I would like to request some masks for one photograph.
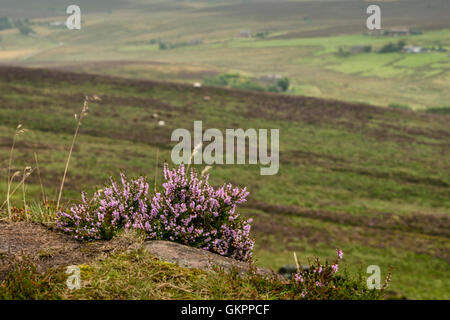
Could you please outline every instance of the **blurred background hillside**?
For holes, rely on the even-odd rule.
[[[450,0],[394,0],[374,1],[352,0],[147,0],[77,0],[82,12],[82,30],[68,30],[64,25],[68,15],[65,11],[73,0],[1,0],[0,5],[0,205],[6,198],[9,154],[17,125],[30,130],[17,137],[11,172],[23,172],[26,166],[36,166],[35,153],[39,160],[39,176],[36,170],[27,181],[25,192],[19,188],[12,201],[20,207],[26,190],[29,206],[42,200],[41,182],[47,198],[56,199],[75,125],[74,114],[79,113],[86,95],[96,95],[102,99],[91,101],[75,147],[62,199],[72,202],[78,201],[82,190],[93,192],[111,176],[117,176],[122,169],[130,176],[144,174],[154,178],[156,168],[170,161],[171,132],[177,128],[192,129],[194,120],[202,120],[204,128],[249,128],[280,129],[280,170],[277,176],[259,176],[259,165],[217,165],[211,169],[211,181],[215,186],[227,182],[248,187],[251,195],[241,213],[254,219],[252,232],[256,239],[255,257],[259,266],[275,268],[293,263],[292,252],[296,251],[302,262],[315,254],[324,259],[335,256],[335,248],[344,249],[346,266],[352,271],[379,264],[384,277],[392,264],[394,268],[390,298],[409,298],[450,299]],[[371,4],[380,5],[382,14],[382,31],[368,33],[366,8]]]
[[[2,18],[0,26],[0,62],[32,66],[52,67],[81,72],[85,71],[139,78],[189,82],[200,81],[222,74],[237,73],[267,87],[278,77],[288,77],[291,84],[289,92],[294,94],[368,103],[385,106],[398,105],[418,109],[447,106],[449,100],[450,34],[450,3],[445,0],[397,0],[368,2],[361,0],[303,1],[234,0],[228,1],[167,1],[149,0],[77,1],[82,10],[82,30],[68,30],[64,25],[68,16],[64,9],[72,2],[44,0],[31,1],[21,0],[4,0],[0,5]],[[382,27],[388,35],[368,35],[366,7],[370,4],[380,4],[382,15]],[[406,46],[423,48],[423,52],[409,53],[402,49]]]

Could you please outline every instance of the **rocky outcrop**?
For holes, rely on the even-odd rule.
[[[249,263],[239,261],[218,255],[211,252],[195,248],[172,242],[164,241],[146,241],[145,246],[149,253],[164,261],[174,263],[182,267],[199,269],[207,271],[213,271],[215,265],[228,271],[234,268],[243,272],[247,271],[251,268]],[[261,268],[256,268],[255,270],[257,274],[265,276],[272,276],[281,277],[278,275],[272,271]]]
[[[0,221],[0,281],[6,277],[16,263],[27,260],[35,264],[38,272],[43,272],[49,268],[65,267],[71,265],[75,265],[87,263],[101,257],[106,257],[108,253],[118,249],[123,249],[128,247],[129,243],[119,239],[111,241],[99,241],[91,243],[78,241],[69,235],[54,231],[53,229],[42,225],[28,222],[8,222]]]

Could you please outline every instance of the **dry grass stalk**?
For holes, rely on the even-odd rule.
[[[70,149],[66,163],[64,172],[60,187],[57,203],[56,210],[60,209],[59,208],[61,198],[64,187],[64,185],[69,166],[74,146],[78,135],[79,129],[81,127],[83,119],[87,115],[88,107],[88,101],[89,99],[86,95],[84,102],[82,110],[79,116],[75,113],[75,119],[78,120],[77,126],[75,131]]]
[[[300,274],[301,269],[300,271],[300,267],[298,259],[296,254],[295,252],[293,253],[296,266],[298,274],[299,272]]]
[[[157,176],[158,170],[159,154],[159,149],[157,149],[156,157],[155,172],[154,190],[155,194],[157,190]]]
[[[9,192],[9,198],[13,196],[18,189],[23,185],[28,177],[33,173],[35,169],[28,167],[27,167],[24,175],[19,183],[14,189],[12,192]],[[21,173],[21,171],[17,171],[12,175],[11,180],[11,184],[12,182],[17,175],[18,177]],[[7,200],[4,201],[0,207],[0,211],[7,203],[8,198]],[[9,215],[9,220],[11,217],[11,215]]]
[[[11,206],[10,202],[11,194],[11,187],[13,180],[16,175],[17,174],[13,174],[12,178],[10,175],[12,163],[13,155],[15,147],[16,142],[16,138],[27,131],[26,129],[22,129],[22,125],[20,124],[16,127],[16,131],[14,135],[13,140],[12,146],[10,150],[8,166],[7,175],[8,180],[7,183],[7,191],[6,200],[8,212],[8,219],[11,219]],[[3,207],[4,203],[3,205],[0,207]]]
[[[201,173],[201,174],[202,179],[211,168],[212,170],[212,166],[206,166]]]
[[[43,185],[40,172],[38,161],[38,157],[36,151],[34,154],[36,166],[37,171],[40,184],[42,196],[42,199],[44,203],[47,202],[47,201],[44,188]]]
[[[26,195],[25,188],[26,190],[25,178],[28,172],[28,171],[32,169],[31,167],[26,167],[23,172],[23,177],[22,190],[23,194],[24,210],[25,216],[28,217],[27,206],[26,199]]]
[[[195,147],[191,154],[188,165],[186,172],[188,175],[192,162],[192,160],[194,157],[199,151],[202,147],[203,142],[201,142],[196,146]]]

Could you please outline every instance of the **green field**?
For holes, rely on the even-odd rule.
[[[33,5],[35,16],[30,17],[29,10],[21,9],[21,2],[0,6],[5,15],[15,18],[29,17],[35,35],[22,36],[16,28],[0,31],[0,62],[32,66],[63,68],[74,71],[115,75],[133,78],[187,82],[201,81],[210,74],[236,72],[256,79],[272,74],[278,74],[291,80],[290,94],[302,95],[387,106],[394,103],[406,105],[413,109],[448,106],[450,79],[450,13],[448,1],[430,0],[425,3],[419,0],[391,1],[382,4],[384,28],[412,28],[421,30],[424,34],[401,37],[372,36],[366,35],[364,5],[358,0],[333,2],[333,6],[303,0],[284,2],[267,1],[260,3],[249,1],[185,1],[176,5],[157,0],[148,1],[130,0],[107,2],[96,2],[81,1],[80,6],[84,8],[82,29],[75,31],[49,25],[53,22],[65,22],[64,10],[45,0],[40,0],[41,6]],[[429,48],[441,46],[446,52],[433,51],[420,54],[393,53],[379,54],[375,52],[385,45],[402,39],[408,44]],[[372,46],[372,53],[351,55],[344,57],[337,55],[339,48],[346,50],[359,45]],[[238,37],[240,30],[250,30],[253,34],[268,32],[264,38],[243,39]],[[174,49],[160,50],[157,41],[175,45]],[[200,40],[197,45],[185,45],[191,40]]]
[[[253,234],[256,238],[255,256],[258,265],[276,270],[284,264],[294,264],[293,251],[304,264],[314,254],[324,259],[334,257],[336,248],[342,248],[345,254],[344,263],[350,271],[366,270],[369,265],[380,265],[383,277],[394,266],[389,298],[450,299],[450,102],[450,2],[446,0],[404,0],[374,1],[382,7],[382,25],[385,30],[402,28],[420,30],[422,34],[402,36],[369,36],[365,26],[367,1],[355,0],[313,1],[309,0],[183,0],[78,0],[82,13],[82,30],[71,30],[53,23],[63,24],[67,18],[65,5],[53,0],[6,0],[0,3],[0,207],[5,200],[10,150],[18,123],[28,130],[16,138],[11,173],[18,172],[16,184],[27,166],[36,167],[35,153],[39,166],[14,195],[13,204],[20,207],[41,203],[42,196],[41,182],[47,199],[56,199],[76,124],[73,116],[80,112],[85,96],[98,95],[102,101],[91,101],[73,153],[63,195],[65,205],[79,200],[81,191],[94,192],[111,176],[117,177],[122,169],[130,176],[144,174],[160,186],[163,163],[171,164],[171,134],[176,127],[192,130],[195,120],[203,120],[203,128],[280,129],[280,170],[276,176],[261,176],[259,165],[215,165],[211,170],[211,183],[216,186],[226,182],[249,187],[250,200],[241,210],[244,215],[254,218]],[[224,74],[240,74],[240,79],[266,86],[275,84],[268,75],[290,79],[289,89],[279,94],[250,92],[221,87],[194,88],[194,82],[204,82]],[[390,43],[397,45],[401,40],[405,45],[426,47],[429,52],[416,54],[402,52],[378,53]],[[18,21],[27,24],[35,33],[26,34],[13,24]],[[352,53],[355,46],[370,46],[370,52]],[[10,27],[2,28],[2,16],[12,23]],[[240,38],[240,32],[249,30],[251,38]]]
[[[110,175],[117,176],[122,169],[129,175],[146,174],[153,180],[157,156],[160,171],[164,162],[171,163],[170,152],[175,143],[170,141],[171,132],[178,127],[192,130],[194,120],[203,120],[203,128],[280,129],[280,170],[277,176],[261,176],[258,165],[215,165],[211,171],[211,183],[218,186],[225,181],[249,188],[250,200],[242,211],[247,216],[254,217],[253,233],[257,242],[255,255],[259,265],[276,269],[286,263],[293,264],[292,251],[304,262],[314,254],[324,258],[333,257],[335,248],[342,248],[345,253],[344,261],[349,270],[365,269],[370,265],[379,265],[385,276],[391,264],[395,268],[392,280],[391,295],[410,298],[449,299],[449,279],[450,147],[449,116],[311,98],[230,90],[221,88],[194,88],[190,85],[172,84],[50,71],[4,68],[0,70],[0,201],[4,201],[9,152],[16,127],[19,123],[29,131],[18,137],[11,172],[22,171],[25,166],[35,166],[34,151],[38,154],[40,173],[47,197],[55,200],[75,126],[74,114],[80,112],[85,95],[97,95],[103,100],[90,102],[89,113],[83,124],[75,147],[64,194],[65,201],[77,201],[82,190],[90,192],[101,187]],[[26,182],[26,202],[30,205],[41,198],[40,180],[34,172]],[[22,189],[14,196],[14,204],[23,206]],[[158,126],[157,120],[165,120],[166,126]],[[161,183],[161,173],[156,182]],[[210,101],[203,100],[210,95]]]

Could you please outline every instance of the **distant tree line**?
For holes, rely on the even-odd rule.
[[[372,52],[372,46],[368,45],[364,45],[366,46],[358,46],[352,47],[349,49],[345,49],[341,47],[339,47],[337,54],[338,56],[342,57],[346,57],[352,55],[350,54],[363,53],[368,53]]]
[[[259,32],[255,33],[254,37],[263,39],[270,34],[269,33],[268,31],[263,31],[265,32]]]
[[[403,40],[401,40],[396,43],[396,44],[391,42],[385,45],[380,49],[379,48],[378,53],[382,53],[380,54],[386,53],[390,53],[401,52],[405,46],[406,44],[407,43]]]
[[[446,52],[447,52],[447,49],[445,49],[440,41],[438,40],[439,41],[435,41],[434,45],[431,47],[431,51]]]
[[[10,20],[6,17],[0,17],[0,30],[4,30],[13,28],[13,25]]]
[[[177,48],[181,47],[198,45],[204,42],[200,39],[194,39],[189,41],[183,42],[179,42],[175,43],[159,40],[153,39],[149,41],[149,44],[158,44],[159,48],[159,50],[168,50]]]
[[[356,46],[348,48],[339,47],[336,55],[340,57],[345,57],[349,56],[353,54],[362,53],[366,53],[375,52],[381,54],[402,52],[407,44],[405,40],[400,40],[397,42],[390,42],[386,44],[377,50],[372,50],[372,46],[368,45],[362,46]],[[428,50],[440,52],[446,52],[447,50],[440,41],[435,41],[431,49],[426,49]]]
[[[26,35],[27,35],[34,32],[30,26],[31,24],[28,19],[20,20],[12,20],[7,17],[3,16],[1,17],[0,18],[0,31],[10,29],[17,28],[21,34]]]
[[[384,53],[401,52],[407,44],[404,40],[401,40],[396,43],[389,43],[381,48],[378,52],[379,53]],[[433,51],[442,52],[446,52],[447,50],[445,49],[440,41],[435,41],[434,45],[429,50]]]
[[[266,86],[258,82],[252,80],[237,73],[233,74],[221,74],[213,77],[209,77],[205,78],[204,83],[206,85],[219,86],[223,86],[238,89],[243,89],[255,91],[268,92],[285,92],[289,90],[290,84],[290,79],[286,78],[279,79],[276,84],[272,84],[268,86]]]

